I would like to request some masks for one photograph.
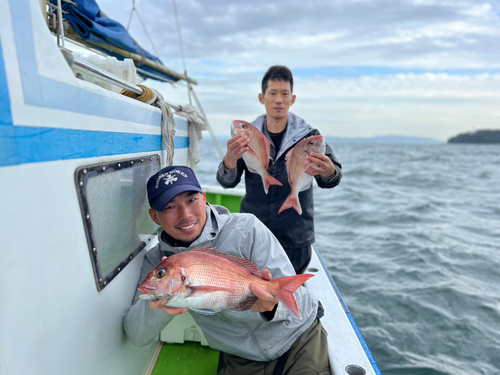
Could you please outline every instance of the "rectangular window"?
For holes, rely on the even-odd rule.
[[[157,233],[159,227],[151,219],[148,212],[149,206],[146,196],[146,185],[148,178],[158,171],[161,165],[159,155],[152,155],[143,158],[122,160],[117,162],[91,165],[78,168],[75,172],[75,180],[91,259],[94,271],[97,289],[101,290],[108,285],[145,246],[144,237]]]

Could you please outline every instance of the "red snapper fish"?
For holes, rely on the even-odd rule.
[[[269,162],[270,152],[270,143],[263,133],[250,123],[239,120],[232,121],[231,134],[233,137],[240,133],[245,133],[250,139],[248,146],[249,150],[242,155],[243,158],[249,171],[258,174],[262,177],[265,192],[268,194],[269,186],[274,185],[283,186],[282,183],[272,176],[268,174],[267,170]]]
[[[286,165],[289,183],[291,187],[291,191],[288,197],[283,204],[278,212],[278,214],[289,208],[294,208],[300,216],[302,214],[302,210],[298,196],[299,192],[309,189],[314,177],[306,173],[311,166],[317,164],[306,161],[306,157],[313,152],[324,154],[326,148],[323,136],[318,135],[309,137],[297,143],[286,155]]]
[[[282,302],[292,313],[301,318],[300,312],[293,294],[305,281],[314,276],[310,274],[304,274],[267,280],[263,279],[260,269],[253,263],[245,259],[222,252],[210,247],[203,247],[170,256],[157,265],[147,276],[138,289],[145,293],[138,297],[145,300],[167,300],[166,306],[187,308],[196,312],[211,315],[226,309],[240,311],[251,309],[258,299],[250,290],[250,284],[258,285]]]

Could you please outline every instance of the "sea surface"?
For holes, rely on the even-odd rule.
[[[343,167],[343,180],[335,189],[321,189],[314,185],[316,244],[383,375],[500,375],[500,145],[443,145],[363,144],[330,144]],[[205,137],[200,144],[201,161],[196,171],[202,185],[218,185],[214,176],[220,160],[210,137]],[[225,141],[219,141],[225,153]]]

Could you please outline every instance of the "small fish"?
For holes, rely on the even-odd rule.
[[[286,165],[289,183],[291,187],[291,191],[290,194],[283,204],[278,212],[278,214],[289,208],[294,208],[300,216],[302,214],[302,210],[298,196],[299,192],[309,189],[314,178],[305,172],[313,165],[318,166],[315,164],[307,161],[306,158],[310,153],[315,152],[324,154],[326,148],[323,136],[318,135],[309,137],[297,143],[286,155]]]
[[[251,309],[258,299],[249,288],[251,284],[258,285],[282,302],[292,313],[302,318],[293,294],[305,281],[314,276],[310,274],[304,274],[268,280],[263,279],[260,269],[253,263],[245,259],[222,252],[210,247],[203,247],[170,256],[157,265],[147,276],[138,289],[145,293],[138,297],[145,300],[155,300],[162,299],[167,300],[166,306],[187,308],[200,313],[211,315],[226,309],[240,311]]]
[[[250,149],[241,156],[243,158],[249,171],[258,174],[262,177],[265,192],[268,194],[269,186],[274,185],[283,186],[282,183],[272,176],[268,174],[267,169],[269,164],[270,150],[270,143],[263,133],[250,123],[238,120],[233,120],[231,128],[231,134],[233,137],[238,134],[243,132],[251,139],[247,146]]]

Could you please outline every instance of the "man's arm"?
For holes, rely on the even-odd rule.
[[[225,167],[231,170],[236,168],[237,161],[241,158],[243,154],[249,150],[248,143],[250,142],[250,138],[244,133],[240,133],[235,136],[227,141],[227,152],[225,157],[223,161]]]
[[[157,340],[159,334],[173,318],[173,315],[167,315],[164,310],[170,308],[161,307],[166,301],[148,301],[137,298],[143,293],[137,290],[132,304],[125,312],[123,320],[124,329],[131,343],[136,346],[143,347]],[[153,261],[146,255],[141,268],[141,273],[138,285],[143,281],[151,269],[155,267],[157,262]]]
[[[240,182],[242,173],[245,168],[245,164],[241,157],[245,152],[249,150],[248,144],[250,140],[246,134],[241,133],[228,140],[227,145],[227,152],[224,158],[220,164],[217,173],[216,178],[220,185],[225,188],[234,188]]]
[[[309,161],[316,163],[319,167],[311,166],[308,173],[309,174],[315,177],[319,187],[324,188],[332,188],[336,186],[340,183],[342,176],[342,166],[335,156],[332,149],[329,144],[325,142],[325,154],[313,153],[307,157]],[[308,135],[321,135],[318,130],[314,129],[315,130]]]
[[[241,180],[241,177],[245,169],[245,165],[244,160],[240,158],[236,164],[236,168],[232,169],[228,169],[225,165],[223,160],[219,165],[217,173],[216,178],[220,185],[225,188],[233,188],[237,186]]]
[[[263,271],[263,278],[270,280],[271,279],[296,275],[288,257],[279,242],[269,229],[253,215],[245,215],[249,217],[244,223],[244,227],[239,230],[242,240],[239,245],[242,252],[241,255],[255,264]],[[262,319],[266,321],[275,320],[289,320],[294,316],[287,307],[257,285],[252,285],[251,290],[259,299],[251,311],[260,312]],[[300,307],[303,293],[309,293],[302,287],[293,293]]]

